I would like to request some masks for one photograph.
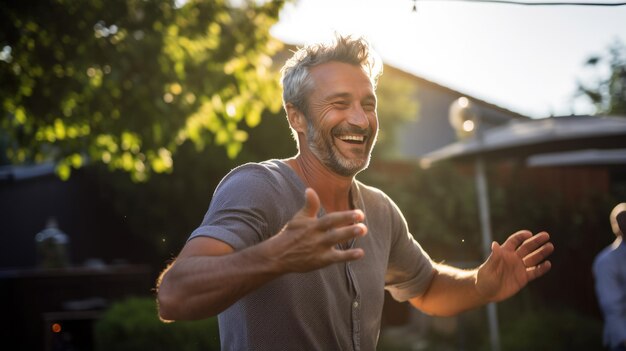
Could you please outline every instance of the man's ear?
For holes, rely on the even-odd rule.
[[[305,133],[307,125],[306,119],[303,113],[291,103],[287,103],[286,108],[287,118],[291,128],[295,130],[296,132],[301,133],[299,132]]]

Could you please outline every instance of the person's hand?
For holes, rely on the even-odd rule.
[[[479,293],[490,301],[495,302],[505,299],[515,294],[529,282],[547,273],[551,267],[551,262],[545,259],[554,251],[554,246],[549,240],[549,233],[541,232],[535,235],[528,231],[523,230],[515,233],[508,237],[501,247],[497,242],[492,242],[492,252],[484,264],[479,267],[476,280],[476,287]]]
[[[361,248],[355,248],[343,250],[336,247],[337,244],[348,242],[352,239],[366,234],[368,228],[361,223],[364,219],[364,213],[360,210],[345,211],[329,213],[317,219],[317,214],[320,208],[320,201],[316,192],[309,187],[305,192],[305,205],[294,216],[279,233],[266,242],[271,247],[272,257],[285,271],[296,272],[305,272],[321,268],[333,263],[360,259],[365,254]]]

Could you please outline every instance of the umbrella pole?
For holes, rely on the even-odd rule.
[[[484,162],[481,155],[478,155],[475,160],[475,177],[480,218],[482,237],[482,243],[483,255],[486,260],[490,256],[491,251],[492,235],[490,221],[490,216],[487,183]],[[487,310],[488,324],[489,328],[491,349],[493,351],[501,351],[500,343],[496,303],[490,303],[486,306]]]

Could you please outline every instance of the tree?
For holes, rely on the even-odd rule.
[[[614,115],[626,115],[626,44],[616,40],[608,49],[605,57],[596,55],[589,57],[586,62],[586,66],[595,70],[596,77],[600,75],[598,71],[603,67],[608,68],[609,72],[608,76],[604,78],[598,78],[595,82],[590,85],[586,85],[580,82],[578,83],[579,89],[579,94],[585,96],[595,105],[597,114]]]
[[[199,150],[210,144],[223,147],[230,158],[235,157],[248,137],[244,127],[258,126],[264,110],[279,111],[281,102],[277,74],[271,67],[273,55],[282,45],[269,35],[269,29],[276,21],[283,1],[243,1],[237,7],[227,0],[200,1],[82,0],[48,0],[44,1],[13,1],[0,3],[0,100],[2,104],[1,125],[5,135],[6,155],[12,163],[21,163],[51,159],[56,162],[58,175],[67,180],[72,168],[80,167],[87,162],[107,164],[110,169],[127,171],[135,181],[145,180],[152,173],[170,172],[177,148],[186,141],[192,141]]]
[[[396,134],[398,129],[403,127],[408,122],[416,120],[419,116],[419,103],[417,100],[417,87],[415,83],[405,75],[395,70],[391,69],[383,74],[378,82],[376,90],[378,98],[378,103],[377,112],[379,119],[379,127],[378,140],[374,152],[376,156],[386,159],[391,159],[398,158],[398,152],[396,142]]]

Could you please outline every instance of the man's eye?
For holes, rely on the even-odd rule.
[[[374,104],[365,104],[362,106],[365,111],[375,111],[376,109],[376,105]]]
[[[333,102],[333,105],[338,108],[347,108],[349,105],[349,103],[345,101],[337,101]]]

